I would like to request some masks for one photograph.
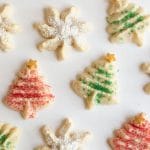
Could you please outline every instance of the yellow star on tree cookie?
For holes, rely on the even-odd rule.
[[[81,147],[83,143],[87,138],[90,134],[89,132],[77,132],[79,133],[74,132],[70,133],[69,130],[72,124],[70,120],[69,119],[65,119],[61,124],[60,126],[57,130],[55,134],[53,133],[49,127],[45,126],[42,129],[42,133],[45,140],[46,144],[35,149],[36,150],[77,150],[81,149]]]
[[[35,60],[30,59],[27,63],[26,66],[30,69],[38,68],[37,67],[37,61]]]
[[[54,50],[56,54],[58,60],[63,60],[65,57],[65,51],[71,46],[76,49],[80,51],[86,50],[87,49],[87,45],[85,41],[84,40],[83,35],[89,31],[89,25],[86,23],[82,21],[79,21],[76,16],[77,16],[78,12],[77,8],[75,7],[68,8],[64,10],[63,10],[60,14],[58,10],[52,7],[48,7],[50,8],[45,9],[45,23],[39,23],[35,24],[35,28],[39,31],[40,35],[45,39],[39,44],[38,45],[38,49],[42,51],[43,50]]]
[[[19,26],[12,22],[10,18],[12,13],[12,9],[10,5],[6,4],[2,5],[0,5],[0,49],[4,51],[14,48],[13,47],[11,36],[12,33],[15,33],[19,31]]]
[[[105,57],[105,59],[109,62],[117,61],[116,60],[115,54],[111,54],[109,52]]]

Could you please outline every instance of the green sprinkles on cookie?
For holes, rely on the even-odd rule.
[[[109,34],[109,38],[111,42],[121,42],[125,41],[129,39],[130,40],[139,46],[142,46],[143,44],[143,37],[145,29],[149,26],[150,22],[150,15],[145,15],[143,9],[140,7],[128,2],[128,0],[122,0],[114,1],[110,0],[110,3],[107,20],[108,24],[107,31]]]
[[[93,63],[90,67],[86,68],[85,71],[77,76],[76,80],[74,80],[71,84],[71,85],[73,89],[76,93],[78,95],[85,100],[85,102],[86,108],[90,109],[93,105],[104,104],[110,104],[117,103],[117,90],[116,73],[117,71],[115,67],[115,63],[116,59],[114,54],[107,54]]]

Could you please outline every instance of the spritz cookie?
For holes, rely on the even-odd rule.
[[[16,146],[18,139],[18,138],[20,134],[20,130],[18,128],[11,126],[13,125],[7,124],[1,124],[0,122],[0,150],[16,150]]]
[[[113,104],[118,102],[117,93],[118,89],[117,88],[116,72],[117,72],[115,64],[116,60],[116,56],[114,54],[110,54],[108,53],[97,60],[90,66],[85,69],[84,72],[78,75],[77,74],[76,80],[72,81],[71,84],[72,89],[74,90],[77,95],[84,99],[86,108],[90,109],[91,108],[95,105],[100,104]]]
[[[13,48],[12,35],[13,34],[18,32],[19,30],[20,32],[20,29],[18,25],[13,22],[11,18],[12,12],[12,6],[11,6],[8,4],[0,4],[0,49],[4,51],[6,51]]]
[[[71,7],[64,10],[60,13],[57,9],[52,7],[49,7],[45,9],[45,23],[37,23],[36,22],[35,27],[39,32],[39,33],[43,38],[44,40],[40,43],[37,46],[40,51],[47,50],[51,50],[55,51],[57,59],[59,60],[63,60],[65,58],[65,54],[67,50],[71,46],[77,50],[82,51],[86,50],[87,49],[87,45],[84,39],[83,35],[89,31],[89,24],[85,22],[81,21],[79,21],[77,17],[79,12],[77,8],[75,7]]]
[[[47,126],[42,127],[42,134],[44,138],[46,144],[42,146],[37,147],[35,150],[80,150],[78,149],[82,150],[82,146],[84,141],[90,136],[90,133],[88,132],[70,132],[70,130],[72,123],[70,119],[65,119],[61,124],[59,128],[55,131],[57,132],[55,133]]]
[[[150,63],[144,63],[143,64],[142,63],[140,67],[142,71],[150,77]],[[145,92],[145,93],[150,94],[150,82],[146,84],[145,85],[143,88]]]
[[[109,139],[109,143],[112,149],[115,150],[150,150],[150,122],[146,115],[143,113],[141,113],[132,118],[122,126],[123,127],[117,130],[116,130],[114,134],[115,134],[113,138]]]
[[[51,87],[43,82],[43,77],[39,75],[38,70],[37,60],[28,60],[25,64],[22,69],[18,74],[17,77],[10,87],[10,88],[6,97],[4,100],[4,103],[11,108],[21,113],[23,118],[26,119],[33,118],[36,116],[36,112],[49,104],[53,101],[53,97],[54,97],[51,93]]]
[[[135,4],[127,2],[129,1],[127,0],[109,0],[109,5],[107,21],[108,23],[107,31],[109,34],[109,39],[112,43],[119,42],[123,42],[129,40],[138,45],[138,46],[142,46],[143,44],[143,38],[145,30],[145,29],[149,27],[150,23],[150,15],[145,15],[144,12],[143,8],[140,7]]]

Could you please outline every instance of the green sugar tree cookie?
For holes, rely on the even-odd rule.
[[[115,61],[116,59],[114,54],[107,54],[96,61],[90,66],[85,69],[84,72],[78,75],[77,76],[76,80],[72,81],[71,84],[72,87],[76,94],[83,98],[85,100],[85,104],[86,108],[90,109],[93,105],[100,104],[110,104],[117,103],[117,91],[116,72]]]
[[[109,34],[109,39],[112,43],[119,42],[127,41],[127,40],[131,41],[139,46],[142,46],[143,44],[143,37],[145,29],[149,26],[150,22],[150,15],[146,15],[144,14],[144,10],[139,6],[135,5],[137,4],[129,3],[128,0],[109,0],[108,16],[107,19],[108,24],[107,31]]]
[[[7,124],[0,124],[0,150],[15,150],[16,148],[16,144],[20,133],[18,132],[20,132],[18,128],[11,126],[13,125]]]

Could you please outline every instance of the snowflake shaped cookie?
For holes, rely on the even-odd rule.
[[[53,50],[57,53],[56,54],[58,60],[63,60],[65,57],[65,51],[69,48],[67,47],[71,46],[77,50],[82,51],[87,49],[87,45],[85,41],[84,40],[83,35],[89,31],[89,24],[85,22],[81,21],[80,21],[77,19],[78,9],[75,7],[68,8],[64,10],[63,10],[60,14],[58,10],[52,7],[50,7],[45,9],[45,23],[39,23],[35,24],[35,28],[39,31],[40,34],[44,39],[45,40],[38,44],[38,49],[42,51],[43,50]]]
[[[61,124],[59,128],[57,130],[55,134],[53,133],[49,127],[45,126],[42,129],[42,133],[44,137],[46,144],[47,145],[40,146],[37,148],[35,149],[38,150],[77,150],[81,149],[82,144],[87,138],[90,134],[89,132],[80,132],[76,133],[76,132],[69,133],[69,129],[70,129],[72,123],[71,122],[69,119],[65,119]]]
[[[142,71],[150,77],[150,61],[149,63],[145,63],[141,64],[140,68],[141,68]],[[145,93],[150,94],[150,82],[146,84],[145,84],[143,88],[145,92]]]
[[[12,9],[10,5],[8,4],[3,4],[5,5],[0,5],[0,49],[4,51],[14,48],[13,47],[11,36],[12,33],[15,33],[19,31],[19,26],[12,22],[10,18],[12,13]]]

